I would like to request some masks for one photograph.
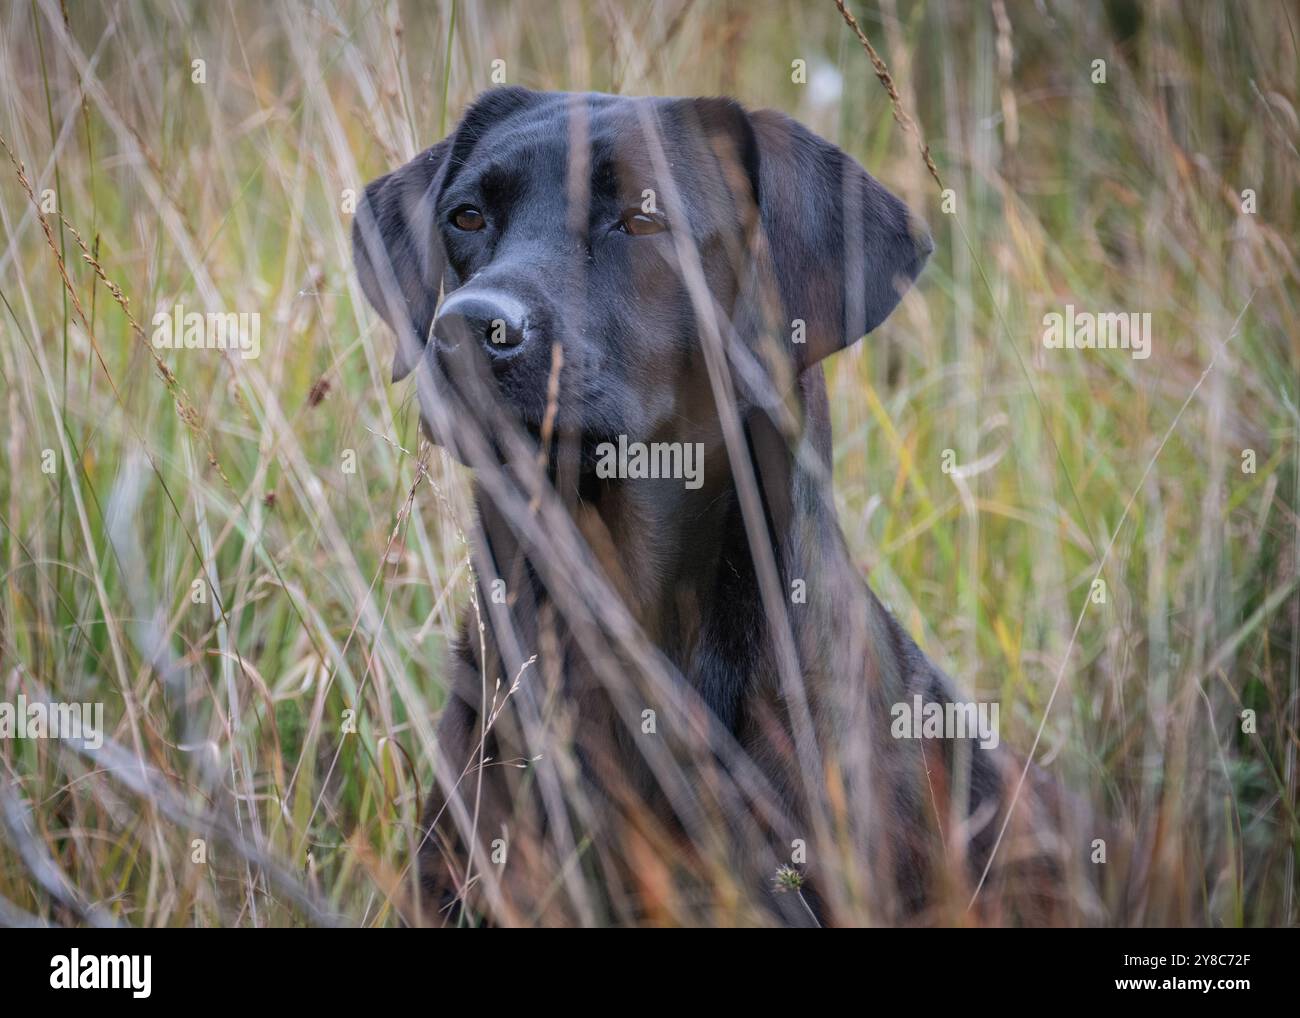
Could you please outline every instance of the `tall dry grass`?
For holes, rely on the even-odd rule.
[[[532,87],[651,94],[720,94],[786,110],[849,151],[929,220],[937,248],[920,286],[879,332],[830,367],[840,517],[857,562],[926,651],[978,698],[1001,700],[1003,740],[1036,759],[1138,846],[1135,859],[1094,864],[1105,923],[1279,925],[1296,921],[1296,752],[1300,643],[1300,384],[1295,241],[1300,214],[1297,13],[1292,4],[883,3],[850,6],[921,137],[901,129],[869,58],[832,3],[487,4],[76,4],[37,0],[0,9],[1,133],[12,156],[0,163],[0,364],[5,409],[0,497],[0,697],[104,702],[109,736],[96,751],[53,740],[0,739],[0,922],[183,925],[394,924],[408,904],[418,802],[429,789],[444,659],[470,594],[468,477],[419,437],[410,388],[387,385],[391,338],[362,300],[350,264],[348,194],[444,134],[503,59],[507,80]],[[261,357],[152,349],[153,312],[176,305],[262,314]],[[1042,316],[1069,303],[1091,311],[1152,311],[1152,357],[1044,350]],[[727,910],[662,914],[656,921],[760,921],[740,891]],[[952,211],[919,153],[927,143]],[[793,59],[807,61],[807,84],[791,81]]]

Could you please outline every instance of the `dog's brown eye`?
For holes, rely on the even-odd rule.
[[[468,205],[457,210],[452,217],[452,221],[458,229],[469,232],[481,230],[485,225],[485,220],[482,214],[476,209]]]
[[[640,207],[634,207],[625,211],[619,222],[618,227],[621,231],[634,236],[646,236],[663,232],[667,227],[662,218],[656,215],[643,212]]]

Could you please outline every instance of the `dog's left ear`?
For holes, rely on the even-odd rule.
[[[919,274],[934,246],[926,229],[902,203],[847,154],[779,112],[764,109],[748,115],[758,147],[760,213],[764,237],[785,312],[783,327],[791,335],[797,368],[801,370],[873,331],[892,311]]]
[[[450,137],[421,153],[404,166],[368,184],[353,223],[353,257],[363,292],[397,336],[392,381],[400,381],[414,368],[422,354],[437,306],[445,263],[445,254],[434,218],[434,204],[451,141]]]
[[[444,184],[450,181],[492,123],[537,101],[539,94],[517,87],[492,89],[480,95],[464,114],[455,132],[396,170],[368,184],[354,220],[352,233],[354,261],[363,292],[395,333],[397,341],[392,380],[398,382],[417,366],[424,352],[439,300],[448,261],[435,215],[436,200]]]

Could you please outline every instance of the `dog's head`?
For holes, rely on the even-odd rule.
[[[536,436],[551,407],[556,431],[589,443],[610,440],[706,439],[716,431],[718,398],[707,360],[730,371],[737,403],[782,399],[799,372],[879,326],[920,271],[931,249],[930,239],[901,203],[841,150],[773,110],[749,113],[730,99],[643,98],[534,92],[510,87],[484,94],[469,109],[452,135],[368,187],[353,228],[354,254],[363,291],[398,336],[393,380],[421,368],[420,401],[426,425],[436,418],[432,402],[452,397],[489,427],[506,415]]]

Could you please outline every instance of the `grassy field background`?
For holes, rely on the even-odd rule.
[[[396,924],[429,763],[447,645],[469,596],[466,474],[419,438],[410,385],[388,385],[392,337],[364,302],[350,267],[350,194],[442,136],[492,76],[536,88],[651,94],[724,94],[789,112],[851,153],[930,222],[937,248],[921,282],[882,329],[830,364],[838,507],[855,558],[926,651],[977,697],[1001,700],[1003,740],[1042,763],[1140,845],[1129,891],[1105,890],[1108,923],[1279,925],[1295,924],[1297,679],[1300,644],[1300,356],[1296,248],[1300,216],[1300,17],[1293,3],[856,2],[850,5],[931,151],[947,200],[834,2],[136,3],[32,2],[0,5],[0,571],[0,700],[102,701],[109,733],[99,750],[53,740],[0,739],[0,923],[236,925]],[[261,314],[260,357],[152,347],[153,313],[175,306]],[[1069,305],[1092,312],[1151,312],[1152,355],[1045,349],[1042,318]]]

